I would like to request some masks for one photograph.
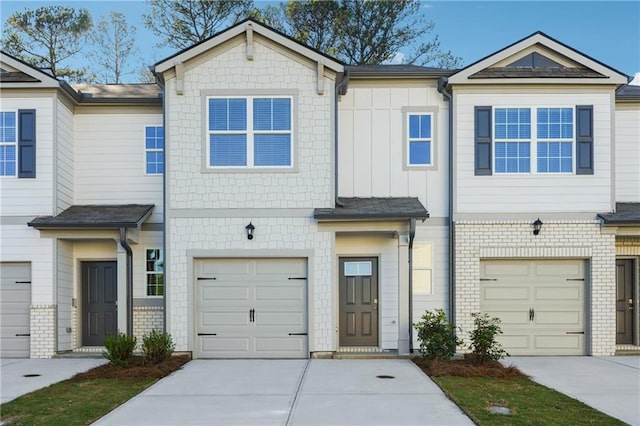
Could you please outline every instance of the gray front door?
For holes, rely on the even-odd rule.
[[[83,322],[82,341],[83,346],[103,346],[106,335],[117,335],[117,262],[82,262],[82,282],[83,288],[82,301]]]
[[[377,258],[340,258],[339,263],[340,270],[339,287],[340,310],[339,314],[340,346],[378,346],[378,277]]]
[[[634,310],[633,283],[634,279],[633,274],[634,261],[630,259],[616,259],[616,344],[633,344],[633,316]]]

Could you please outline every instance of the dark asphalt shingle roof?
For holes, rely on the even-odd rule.
[[[448,76],[456,72],[457,70],[444,69],[440,68],[422,66],[411,64],[380,64],[378,65],[354,65],[346,67],[348,70],[351,76],[373,77],[387,77],[410,76],[420,77],[429,76]]]
[[[640,225],[640,202],[625,202],[621,203],[616,203],[616,213],[604,213],[597,215],[604,220],[605,224]]]
[[[0,82],[3,83],[29,82],[38,82],[39,80],[25,73],[18,71],[9,71],[0,73]]]
[[[640,100],[640,85],[631,85],[627,84],[617,91],[616,95],[616,99],[621,100],[636,100],[636,101]]]
[[[160,86],[154,83],[139,83],[135,84],[105,84],[85,85],[75,84],[70,86],[75,90],[82,95],[87,95],[93,98],[118,98],[122,99],[135,98],[150,98],[152,99],[159,98],[162,92]]]
[[[407,219],[411,218],[424,219],[428,218],[429,214],[427,210],[417,198],[409,197],[390,197],[382,198],[378,197],[366,198],[352,198],[340,197],[339,200],[342,205],[334,208],[323,208],[315,209],[314,214],[314,218],[321,220],[344,219]]]
[[[72,206],[56,216],[42,216],[34,218],[28,225],[37,229],[56,228],[133,228],[138,226],[150,215],[154,205],[142,205],[131,204],[127,205],[76,205]]]
[[[586,68],[530,67],[491,67],[478,72],[468,77],[471,79],[506,78],[606,78],[606,76]]]

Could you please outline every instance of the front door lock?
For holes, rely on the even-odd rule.
[[[373,303],[373,310],[377,310],[378,300],[377,298],[374,298]]]
[[[628,308],[629,310],[633,310],[633,300],[634,299],[630,298],[628,300],[629,307]]]

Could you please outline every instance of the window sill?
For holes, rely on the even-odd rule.
[[[246,173],[251,174],[258,173],[262,174],[271,173],[283,174],[292,173],[299,173],[299,169],[296,167],[250,167],[240,167],[218,168],[208,168],[201,169],[201,173],[210,174],[220,174],[229,173],[233,174]]]

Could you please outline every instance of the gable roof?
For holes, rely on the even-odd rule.
[[[542,83],[589,84],[605,84],[624,85],[629,81],[629,77],[622,73],[556,40],[542,32],[539,31],[483,58],[462,69],[449,77],[448,83],[452,85],[459,84],[495,84],[497,79],[502,83]]]
[[[60,87],[60,82],[53,75],[33,66],[22,60],[4,51],[0,51],[0,63],[5,64],[12,69],[0,73],[0,80],[4,87],[18,88],[27,87],[45,87],[56,88]]]
[[[344,64],[340,61],[318,50],[313,49],[282,33],[274,29],[252,19],[248,18],[229,28],[217,33],[206,39],[188,48],[182,50],[156,63],[154,67],[156,73],[162,73],[172,68],[179,63],[183,63],[223,43],[251,30],[291,50],[316,62],[320,63],[336,72],[344,72]]]

